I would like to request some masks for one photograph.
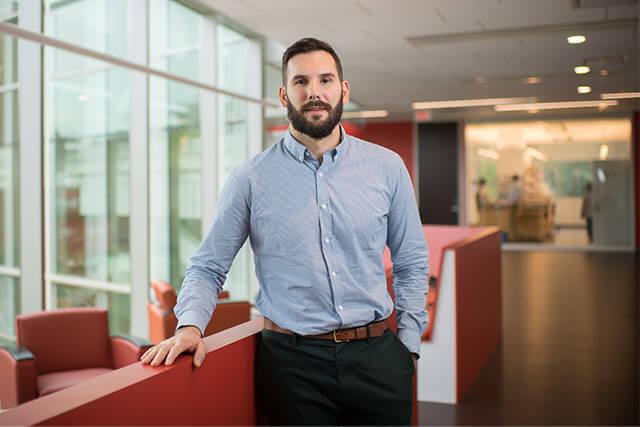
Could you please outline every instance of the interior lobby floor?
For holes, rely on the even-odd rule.
[[[639,289],[638,255],[622,253],[568,252],[503,252],[503,336],[501,344],[462,403],[458,405],[419,402],[419,421],[421,425],[638,425],[639,420]]]

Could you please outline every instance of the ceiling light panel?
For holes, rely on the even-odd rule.
[[[619,104],[617,100],[592,100],[590,101],[577,101],[557,102],[535,103],[520,104],[500,105],[495,105],[495,110],[499,112],[512,111],[526,111],[534,109],[541,110],[563,109],[580,108],[596,108],[616,106]]]
[[[640,92],[619,92],[617,93],[605,93],[601,94],[601,98],[604,100],[627,99],[629,99],[640,98]]]
[[[484,98],[482,99],[445,100],[441,101],[413,102],[412,106],[413,110],[432,109],[461,108],[493,106],[507,104],[530,102],[535,102],[536,98]]]

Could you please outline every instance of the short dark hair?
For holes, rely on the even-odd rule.
[[[282,74],[283,84],[286,85],[287,77],[287,66],[290,59],[299,54],[307,53],[317,51],[324,51],[330,54],[335,61],[339,79],[342,81],[343,77],[342,67],[340,59],[334,49],[327,43],[314,38],[304,38],[297,41],[286,49],[282,57]]]

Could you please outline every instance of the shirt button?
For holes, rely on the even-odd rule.
[[[324,241],[324,242],[328,244],[329,242],[329,238],[325,238]]]
[[[341,305],[338,306],[338,307],[341,312],[343,310],[343,306]]]
[[[318,173],[319,177],[322,177],[324,175],[322,174],[324,173],[320,172]]]
[[[332,272],[332,276],[335,277],[337,276],[337,274],[334,270],[334,272]]]
[[[321,207],[323,209],[327,209],[327,205],[326,204],[322,204]]]

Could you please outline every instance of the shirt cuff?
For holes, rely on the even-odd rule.
[[[419,357],[420,351],[421,335],[414,331],[407,328],[403,328],[398,330],[398,337],[400,340],[411,353],[416,353]]]
[[[176,330],[186,326],[193,326],[197,327],[200,331],[201,337],[205,330],[208,323],[208,319],[203,319],[202,315],[195,311],[186,311],[181,314],[179,318],[177,323]]]

